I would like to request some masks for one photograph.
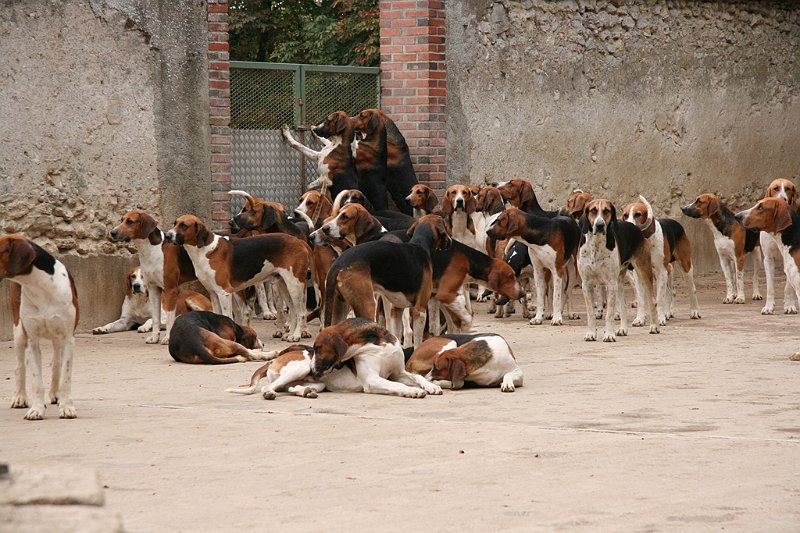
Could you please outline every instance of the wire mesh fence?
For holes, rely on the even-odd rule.
[[[379,68],[239,62],[231,62],[232,188],[245,190],[255,196],[279,202],[293,208],[306,185],[317,178],[317,164],[292,149],[282,136],[280,128],[284,123],[290,125],[294,138],[317,151],[320,147],[318,142],[308,130],[309,126],[320,123],[331,112],[343,110],[353,115],[366,108],[379,107]],[[242,204],[242,199],[234,198],[231,205],[232,212],[238,212]]]

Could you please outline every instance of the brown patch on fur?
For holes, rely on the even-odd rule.
[[[534,197],[534,193],[532,185],[525,179],[515,178],[497,188],[504,200],[515,207],[524,209],[529,206]]]
[[[20,275],[28,274],[31,272],[33,263],[36,257],[36,253],[28,238],[21,234],[9,234],[0,237],[0,278],[11,278]]]
[[[149,239],[150,237],[157,228],[157,223],[153,217],[143,211],[134,210],[123,214],[120,224],[113,228],[110,233],[113,241],[124,241],[136,239]]]
[[[438,199],[432,189],[428,186],[424,184],[417,184],[411,187],[411,192],[406,198],[411,206],[416,209],[422,210],[426,214],[432,214],[438,205]]]
[[[795,185],[791,180],[783,178],[777,178],[770,183],[765,194],[765,198],[776,197],[783,192],[787,197],[788,204],[794,209],[798,210],[798,199]]]
[[[655,233],[656,227],[655,228],[656,221],[648,218],[647,208],[643,202],[633,202],[624,206],[622,214],[622,219],[635,225],[640,228],[644,237],[649,238]],[[670,255],[668,248],[668,244],[665,244],[665,248],[666,252],[664,257],[669,259]],[[668,243],[665,236],[665,243]]]
[[[498,189],[494,187],[485,187],[480,189],[480,190],[476,197],[476,210],[482,212],[493,213],[504,209],[504,201],[502,195]]]
[[[748,214],[741,220],[744,227],[774,233],[780,232],[786,228],[791,226],[792,222],[788,204],[781,199],[771,197],[760,200],[749,210]]]
[[[579,189],[574,189],[569,195],[566,204],[566,211],[573,218],[578,219],[583,213],[587,204],[592,200],[592,195]]]
[[[442,337],[430,337],[423,342],[413,353],[406,364],[406,370],[423,376],[432,370],[434,361],[437,356],[444,346],[455,341]]]
[[[306,214],[310,217],[316,216],[317,219],[324,219],[331,215],[333,205],[329,195],[323,195],[318,191],[312,190],[306,192],[300,196],[300,205],[306,204]]]

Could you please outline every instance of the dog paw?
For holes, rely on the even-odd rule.
[[[29,407],[27,399],[25,395],[15,395],[12,400],[11,408],[15,409],[20,408],[25,408]]]
[[[596,332],[592,331],[590,331],[585,334],[584,339],[585,341],[589,342],[596,341]]]
[[[280,129],[284,134],[288,134],[290,129],[288,125],[289,124],[283,124]]]
[[[278,397],[277,396],[276,392],[272,390],[267,390],[263,392],[262,397],[266,400],[274,400]]]
[[[428,395],[425,390],[411,387],[407,387],[407,390],[403,391],[401,394],[402,397],[411,398],[423,398]]]
[[[668,318],[665,316],[660,316],[658,320],[659,326],[666,326]]]
[[[75,409],[71,402],[69,402],[59,406],[59,417],[63,419],[72,419],[77,418],[76,410]]]
[[[794,361],[800,361],[800,352],[795,352],[789,356],[789,360]]]
[[[603,342],[616,342],[616,337],[613,333],[607,332],[605,332],[603,336]]]
[[[428,394],[433,395],[441,395],[442,393],[442,388],[438,385],[431,383],[428,384],[423,386],[423,390]]]
[[[501,386],[501,392],[513,392],[515,391],[515,387],[513,383],[502,383]]]
[[[54,404],[58,404],[58,396],[54,395],[51,395],[49,396],[50,404],[56,405]]]
[[[281,339],[286,342],[299,342],[300,340],[300,336],[289,334],[287,334],[283,336],[282,335]]]
[[[313,399],[318,397],[318,394],[313,388],[307,387],[303,390],[302,395],[302,397],[307,398]]]
[[[541,325],[543,322],[543,318],[538,316],[534,316],[536,317],[531,318],[529,322],[530,325]]]
[[[284,333],[283,329],[278,329],[273,333],[272,337],[275,338],[282,338],[284,334]]]
[[[161,339],[160,344],[165,345],[169,345],[169,335],[166,335]]]
[[[742,295],[738,296],[737,296],[734,301],[737,304],[744,304],[746,300],[744,296]]]
[[[23,419],[30,420],[41,420],[44,418],[46,407],[43,405],[31,407]]]
[[[568,314],[568,318],[571,320],[576,320],[580,319],[580,317],[579,313],[575,312],[573,312]]]
[[[618,328],[616,332],[616,336],[627,336],[627,329],[622,328]]]
[[[309,331],[305,330],[304,329],[301,333],[301,337],[304,338],[311,338],[312,336]]]
[[[603,310],[601,309],[594,311],[594,315],[596,319],[602,319],[603,315]]]
[[[697,310],[692,310],[694,311],[690,311],[690,319],[700,319],[701,317],[700,312]]]
[[[276,313],[270,312],[264,312],[262,315],[263,320],[275,320],[278,318],[277,317]]]
[[[733,303],[734,300],[734,296],[730,295],[729,295],[725,297],[722,302],[724,304],[728,304]]]
[[[658,334],[660,333],[659,326],[655,324],[651,324],[650,326],[649,333],[652,334]]]
[[[752,296],[752,300],[756,301],[763,300],[763,296],[759,293],[758,292],[754,292]]]
[[[761,314],[764,315],[772,315],[774,312],[774,307],[769,305],[765,305],[761,310]]]
[[[92,330],[92,334],[95,335],[107,334],[107,330],[105,328],[101,327],[97,327]]]
[[[798,312],[797,307],[793,305],[789,305],[791,306],[785,306],[784,309],[784,314],[797,314]]]
[[[638,316],[633,320],[634,321],[630,324],[634,327],[641,327],[645,325],[646,321],[646,317],[642,317]]]
[[[563,325],[563,321],[562,317],[554,317],[551,321],[551,325],[554,326],[559,326]]]

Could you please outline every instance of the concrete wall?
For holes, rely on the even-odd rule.
[[[64,259],[77,281],[82,300],[81,330],[109,321],[119,310],[122,277],[132,261],[129,249],[106,241],[106,228],[117,223],[122,213],[132,208],[146,209],[168,226],[179,213],[190,212],[209,218],[211,202],[209,114],[207,60],[208,38],[206,4],[198,0],[175,2],[168,0],[18,0],[5,4],[0,12],[0,183],[0,232],[23,232]],[[8,334],[6,307],[0,308],[0,337]],[[116,310],[105,309],[110,302],[116,302]],[[0,297],[3,307],[8,299]]]
[[[736,208],[748,205],[761,196],[767,183],[776,176],[790,177],[800,171],[800,7],[795,1],[730,2],[634,2],[630,0],[503,1],[471,0],[463,2],[447,1],[448,121],[447,163],[450,182],[518,178],[531,180],[543,205],[562,206],[569,191],[577,186],[622,205],[644,192],[661,215],[674,216],[683,222],[695,244],[696,265],[700,271],[719,269],[707,227],[684,217],[677,208],[704,191],[715,191]]]

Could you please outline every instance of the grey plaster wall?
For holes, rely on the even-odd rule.
[[[0,232],[23,232],[52,252],[66,258],[76,279],[86,279],[87,286],[77,288],[87,298],[82,310],[82,329],[113,318],[90,296],[121,301],[121,283],[112,283],[100,294],[95,279],[80,275],[82,257],[91,265],[108,265],[98,254],[119,258],[118,266],[108,270],[107,275],[123,274],[132,259],[129,247],[111,244],[106,238],[107,227],[117,223],[122,213],[132,208],[146,209],[168,226],[179,213],[192,212],[208,219],[211,210],[210,133],[208,123],[207,27],[205,2],[198,0],[16,0],[3,2],[0,15]],[[3,300],[0,321],[6,308]]]
[[[790,177],[800,171],[800,4],[786,1],[710,2],[635,2],[631,0],[498,1],[474,0],[459,2],[447,1],[448,115],[448,156],[449,181],[478,181],[522,177],[532,181],[543,204],[562,206],[569,191],[577,186],[622,205],[643,192],[661,214],[681,219],[695,243],[696,263],[700,272],[719,268],[706,225],[684,218],[678,208],[702,191],[716,191],[734,207],[744,207],[762,195],[766,184],[776,176]]]

